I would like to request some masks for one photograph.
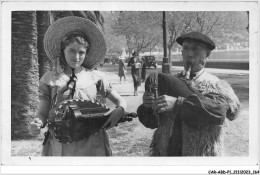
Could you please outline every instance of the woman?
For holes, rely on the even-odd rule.
[[[46,138],[42,153],[43,156],[111,156],[112,154],[106,129],[108,129],[116,125],[116,124],[123,115],[127,105],[125,100],[115,91],[114,91],[101,72],[93,70],[105,56],[106,50],[105,38],[102,31],[92,22],[83,18],[71,16],[59,19],[50,26],[45,34],[44,43],[45,50],[48,56],[55,64],[55,70],[45,73],[41,79],[39,84],[40,102],[39,110],[33,123],[31,123],[31,131],[32,135],[36,135],[40,133],[40,128],[42,128],[46,125],[47,121],[51,121],[55,120],[55,111],[59,103],[68,99],[79,99],[97,101],[97,93],[100,97],[99,102],[103,102],[102,98],[107,98],[118,106],[111,112],[110,116],[99,132],[81,140],[66,144],[60,142],[55,139],[54,132],[51,128],[47,128],[50,134],[48,138]],[[69,84],[70,80],[74,80]]]
[[[126,67],[124,63],[124,59],[123,56],[120,56],[119,59],[119,64],[118,62],[119,67],[119,71],[118,75],[120,79],[120,84],[121,82],[122,77],[124,77],[124,81],[126,81],[126,75],[127,71]]]
[[[138,94],[138,92],[137,91],[139,86],[141,86],[141,76],[142,66],[142,62],[140,58],[139,58],[137,53],[135,52],[131,55],[134,57],[131,57],[128,63],[128,67],[130,66],[132,67],[131,70],[132,75],[134,84],[134,96],[137,96]]]

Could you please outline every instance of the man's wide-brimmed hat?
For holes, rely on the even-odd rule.
[[[188,39],[193,40],[204,43],[207,45],[210,50],[216,49],[214,48],[216,47],[214,42],[207,36],[201,33],[197,32],[191,32],[187,34],[185,34],[177,38],[176,41],[178,44],[182,45],[184,40]]]
[[[59,57],[61,50],[61,42],[65,39],[71,34],[79,34],[85,38],[90,46],[87,54],[82,66],[86,68],[91,69],[97,66],[105,56],[107,48],[104,35],[102,31],[96,24],[89,20],[84,18],[73,16],[68,16],[70,17],[65,17],[58,20],[51,24],[47,30],[44,37],[44,48],[47,55],[52,62]]]

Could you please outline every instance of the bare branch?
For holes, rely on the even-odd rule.
[[[181,27],[183,22],[187,15],[187,13],[185,13],[185,15],[180,19],[178,27],[176,31],[176,34],[180,32],[179,31]],[[189,18],[189,20],[190,20],[190,19]]]
[[[205,32],[207,33],[204,34],[209,34],[213,29],[213,28],[218,21],[219,20],[219,16],[218,15],[216,19],[210,27],[209,25],[209,30]]]
[[[198,23],[200,27],[200,31],[202,34],[203,30],[204,25],[203,27],[204,22],[200,16],[199,18],[199,12],[196,12],[197,16],[197,23]]]

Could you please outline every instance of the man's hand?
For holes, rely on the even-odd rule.
[[[144,106],[148,108],[152,108],[155,101],[155,98],[153,93],[148,92],[144,92],[143,97],[143,102]]]
[[[153,108],[154,111],[157,111],[157,113],[160,113],[168,111],[172,111],[174,107],[177,100],[177,98],[171,96],[165,95],[161,95],[163,96],[159,96],[155,101],[152,108]]]
[[[106,122],[102,127],[102,129],[109,129],[113,127],[117,124],[121,117],[123,117],[124,113],[124,108],[122,107],[118,107],[114,109],[115,110],[109,111],[109,112],[105,114],[105,116],[110,114],[110,116]]]
[[[35,118],[33,122],[31,122],[29,127],[30,131],[30,133],[32,136],[36,136],[40,134],[40,129],[42,128],[43,124],[43,123],[39,118]]]

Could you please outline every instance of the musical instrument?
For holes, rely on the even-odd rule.
[[[177,98],[180,97],[185,97],[192,94],[197,93],[196,90],[191,87],[185,77],[181,78],[178,77],[174,75],[162,73],[153,73],[148,76],[146,81],[145,84],[145,91],[150,92],[154,94],[155,98],[162,95],[167,95],[172,96]],[[172,134],[172,129],[175,121],[175,117],[176,117],[175,111],[168,111],[158,114],[153,114],[157,117],[158,123],[158,127],[154,134],[153,139],[151,145],[152,150],[150,151],[150,155],[153,156],[166,156],[168,155],[168,151],[169,141]]]
[[[102,126],[106,122],[110,115],[103,115],[111,110],[100,103],[87,100],[78,100],[72,99],[70,100],[66,100],[61,103],[57,108],[55,112],[56,115],[54,121],[48,121],[49,128],[53,130],[55,138],[62,143],[70,143],[74,141],[78,141],[90,136],[100,131]],[[137,117],[136,113],[125,113],[125,115],[120,119],[118,123],[126,122],[127,121],[131,121]]]

